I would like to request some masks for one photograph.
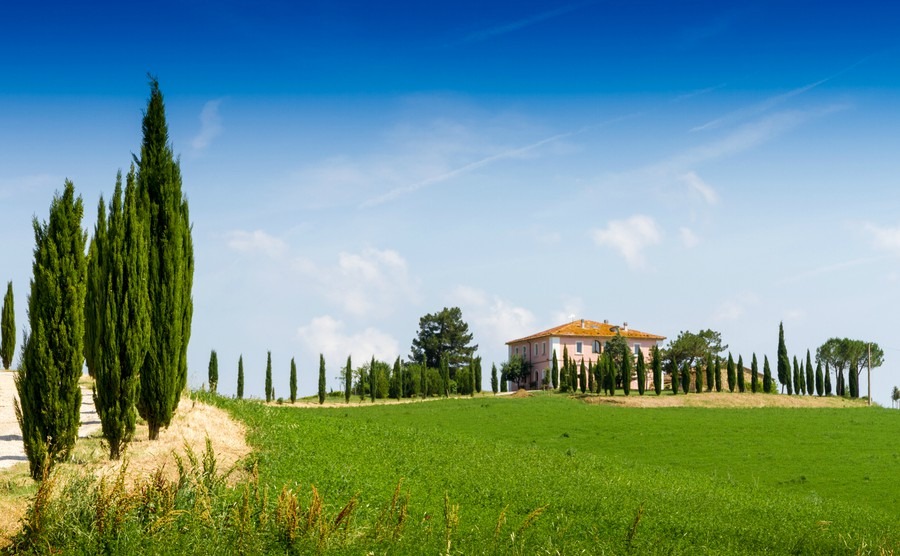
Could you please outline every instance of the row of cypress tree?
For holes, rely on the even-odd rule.
[[[38,480],[51,465],[67,457],[73,447],[80,422],[81,391],[78,384],[84,361],[95,380],[94,400],[112,459],[118,459],[135,432],[136,410],[148,423],[150,440],[157,440],[160,428],[169,426],[187,379],[186,356],[192,317],[193,248],[187,202],[181,190],[180,168],[169,142],[163,97],[155,78],[150,79],[150,97],[142,124],[143,138],[140,153],[134,160],[123,185],[120,171],[109,207],[101,197],[97,219],[87,256],[84,251],[88,235],[82,230],[83,202],[69,179],[51,203],[48,222],[34,220],[35,250],[28,306],[29,331],[24,339],[16,383],[20,400],[15,407],[32,476]]]

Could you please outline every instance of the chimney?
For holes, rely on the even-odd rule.
[[[626,320],[623,324],[623,330],[627,332],[628,330],[628,323]]]
[[[581,328],[584,328],[585,326],[585,320],[583,319],[581,319]]]
[[[608,319],[604,319],[603,322],[604,324],[608,324],[609,323]]]

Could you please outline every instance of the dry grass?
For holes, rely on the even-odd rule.
[[[618,395],[613,397],[592,395],[583,398],[586,403],[615,405],[625,407],[651,408],[660,407],[697,407],[720,408],[754,408],[777,407],[800,408],[837,408],[865,406],[865,400],[854,400],[838,397],[770,395],[743,393],[709,393],[681,395],[673,395],[668,391],[659,396],[652,392],[641,396],[634,393],[629,396]]]
[[[231,418],[224,410],[183,397],[170,427],[161,430],[157,442],[148,441],[148,426],[144,423],[138,423],[135,439],[129,445],[123,458],[115,462],[108,460],[108,449],[103,443],[99,432],[91,437],[78,440],[71,462],[60,466],[60,472],[88,469],[100,477],[107,477],[113,482],[127,460],[124,483],[131,489],[161,466],[167,479],[174,480],[178,477],[176,454],[183,454],[188,447],[196,454],[203,454],[208,437],[216,454],[217,466],[226,471],[252,451],[246,441],[246,431],[244,425]],[[21,528],[21,519],[35,490],[35,483],[30,479],[27,463],[22,463],[0,471],[0,547],[8,545],[11,537]],[[235,481],[240,478],[234,473],[230,480]]]

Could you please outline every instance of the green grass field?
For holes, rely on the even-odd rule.
[[[272,486],[287,484],[301,489],[313,483],[326,500],[337,506],[359,493],[363,519],[374,519],[400,479],[410,495],[410,526],[393,548],[402,552],[442,552],[444,495],[459,508],[459,522],[451,540],[453,549],[465,553],[519,552],[654,553],[879,553],[900,548],[900,506],[896,497],[900,446],[900,414],[882,409],[638,409],[592,405],[558,395],[539,395],[524,399],[477,398],[358,408],[298,409],[222,400],[221,404],[250,425],[250,442],[258,448],[262,483]],[[539,516],[523,528],[530,512],[542,508]],[[501,513],[506,522],[494,536]]]
[[[123,484],[99,483],[92,476],[58,477],[58,494],[37,494],[25,528],[7,552],[94,554],[101,553],[184,554],[762,554],[900,554],[900,507],[896,498],[900,412],[862,407],[835,409],[634,408],[593,404],[558,394],[538,394],[528,398],[486,397],[352,407],[305,408],[237,401],[198,392],[195,397],[221,406],[248,425],[249,440],[256,451],[239,468],[248,472],[232,487],[221,478],[212,452],[185,457],[176,481],[168,482],[155,475],[130,492]]]

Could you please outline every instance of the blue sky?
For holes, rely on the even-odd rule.
[[[0,279],[14,280],[20,329],[24,322],[32,246],[31,217],[44,218],[54,191],[69,177],[86,202],[85,228],[92,228],[99,194],[110,196],[118,168],[125,170],[140,141],[140,118],[148,93],[146,72],[157,75],[166,97],[172,145],[180,155],[196,244],[195,311],[189,358],[192,385],[204,383],[209,349],[218,349],[223,392],[233,392],[238,354],[244,353],[248,394],[262,395],[266,350],[272,350],[277,394],[286,394],[289,359],[297,357],[302,393],[313,393],[319,352],[325,353],[331,388],[348,353],[358,360],[407,354],[421,315],[459,305],[488,364],[505,360],[505,340],[563,323],[569,316],[618,322],[673,338],[682,330],[719,329],[735,355],[775,355],[778,323],[784,321],[789,352],[800,356],[834,335],[877,341],[886,351],[886,365],[874,373],[873,394],[884,405],[899,378],[900,270],[900,38],[900,12],[882,3],[755,2],[451,2],[405,3],[172,1],[130,5],[25,3],[4,6],[0,26],[0,205],[6,223],[0,246]]]

